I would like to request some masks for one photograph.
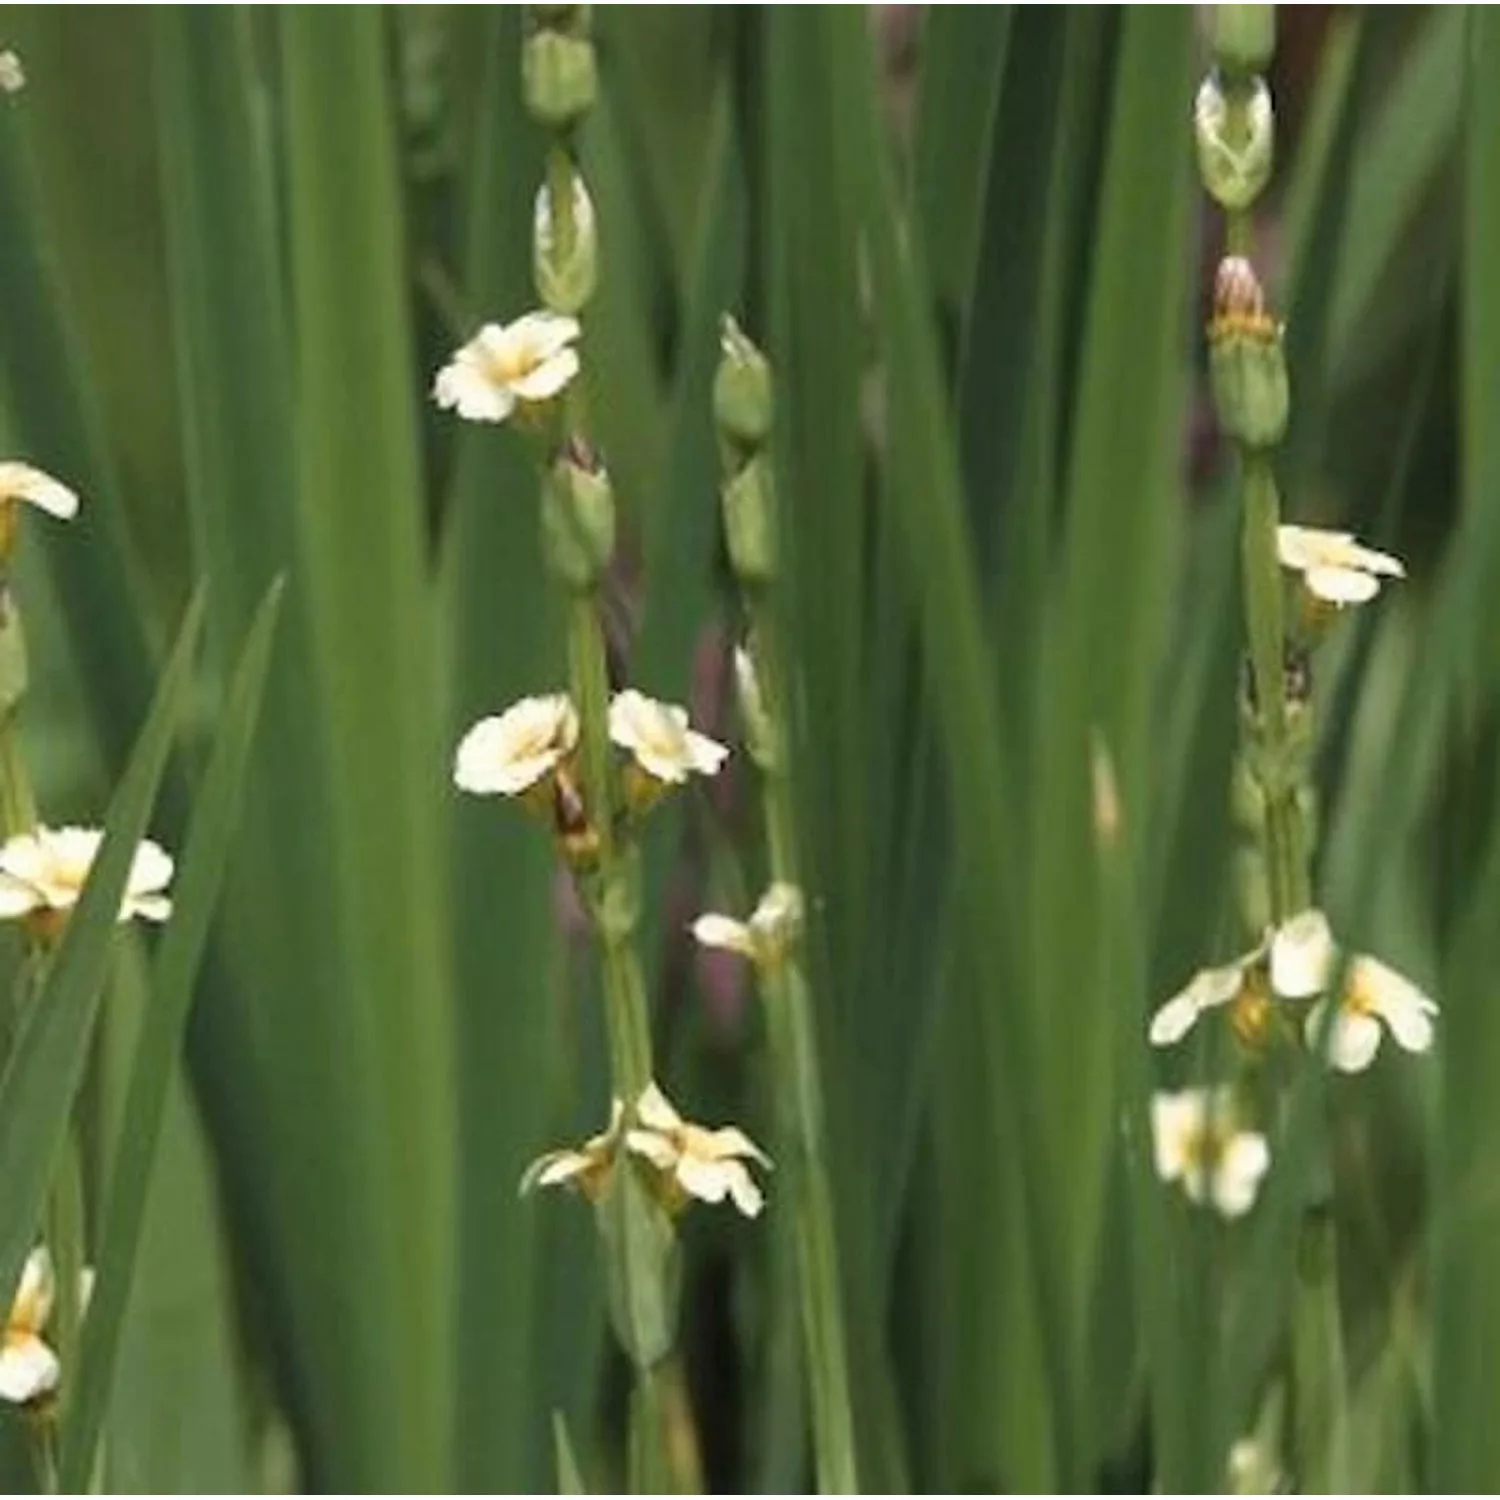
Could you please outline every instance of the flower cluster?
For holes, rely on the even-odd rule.
[[[1152,1044],[1163,1048],[1181,1041],[1205,1013],[1223,1009],[1241,1040],[1254,1047],[1263,1044],[1277,1022],[1292,1016],[1299,1003],[1313,1002],[1300,1017],[1303,1041],[1342,1073],[1358,1073],[1372,1065],[1385,1030],[1408,1053],[1426,1053],[1433,1043],[1437,1004],[1411,981],[1368,954],[1341,955],[1325,913],[1311,907],[1267,933],[1262,944],[1222,966],[1201,970],[1154,1013],[1147,1033]],[[1239,1129],[1231,1092],[1223,1088],[1158,1094],[1152,1104],[1157,1174],[1166,1182],[1180,1182],[1193,1202],[1209,1202],[1228,1218],[1248,1212],[1270,1159],[1264,1136]],[[1328,992],[1342,973],[1337,995]]]
[[[454,779],[458,788],[472,793],[525,799],[545,809],[559,792],[571,800],[580,796],[574,767],[580,734],[578,715],[569,694],[560,692],[521,699],[497,716],[482,718],[462,737],[455,758]],[[714,776],[730,754],[728,748],[691,727],[686,709],[657,701],[631,688],[615,694],[609,706],[608,730],[611,743],[625,753],[625,800],[632,810],[641,810],[668,788],[683,786],[693,776]]]
[[[614,1099],[609,1127],[577,1147],[554,1150],[537,1159],[522,1177],[521,1192],[548,1186],[571,1186],[595,1202],[603,1195],[621,1150],[642,1165],[659,1200],[674,1213],[681,1210],[691,1198],[714,1205],[728,1198],[745,1217],[756,1218],[764,1206],[764,1194],[750,1172],[747,1161],[769,1170],[772,1162],[746,1134],[735,1126],[708,1128],[684,1120],[654,1081],[640,1094],[628,1116],[621,1100]]]
[[[1258,947],[1220,967],[1201,970],[1153,1015],[1148,1037],[1155,1046],[1170,1046],[1181,1040],[1205,1012],[1226,1007],[1236,1031],[1247,1041],[1261,1041],[1280,1002],[1315,1001],[1303,1019],[1303,1033],[1308,1046],[1318,1046],[1331,1000],[1325,994],[1341,969],[1340,955],[1326,916],[1315,908],[1296,915],[1270,933]],[[1355,955],[1348,959],[1340,992],[1334,1001],[1328,1055],[1331,1065],[1344,1072],[1361,1072],[1374,1061],[1384,1025],[1399,1046],[1412,1053],[1426,1052],[1432,1045],[1436,1003],[1406,978],[1371,956]]]

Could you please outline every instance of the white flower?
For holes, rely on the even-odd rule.
[[[610,1123],[606,1130],[590,1138],[579,1147],[556,1150],[543,1155],[528,1167],[521,1180],[520,1190],[523,1195],[538,1187],[569,1186],[576,1188],[592,1201],[598,1198],[605,1185],[618,1148],[624,1111],[622,1102],[616,1098],[612,1103]]]
[[[470,342],[461,347],[435,378],[433,393],[439,407],[456,409],[462,419],[501,423],[511,415],[518,402],[541,402],[556,396],[573,380],[581,367],[577,351],[571,347],[582,331],[576,318],[543,311],[529,313],[508,326],[486,323]]]
[[[1183,1038],[1206,1010],[1229,1006],[1231,1023],[1247,1043],[1259,1041],[1270,1018],[1271,997],[1267,990],[1264,971],[1265,948],[1263,944],[1223,966],[1198,970],[1185,987],[1161,1006],[1151,1018],[1148,1034],[1151,1044],[1160,1047],[1173,1045]]]
[[[727,1195],[744,1216],[754,1218],[761,1212],[765,1200],[744,1162],[750,1160],[769,1170],[771,1161],[742,1131],[732,1125],[711,1130],[683,1120],[653,1081],[642,1093],[635,1107],[635,1126],[625,1133],[626,1148],[650,1163],[681,1193],[711,1204],[721,1203]]]
[[[15,52],[7,49],[0,52],[0,92],[9,93],[19,92],[25,85],[25,73],[20,59]]]
[[[638,766],[658,781],[674,784],[686,783],[692,773],[708,776],[716,774],[729,754],[728,748],[689,727],[688,711],[678,706],[660,703],[631,688],[617,693],[609,706],[609,732],[612,743],[632,754]]]
[[[691,929],[700,945],[736,952],[760,965],[774,965],[783,957],[800,932],[804,914],[804,901],[799,888],[787,882],[774,882],[763,895],[746,923],[718,913],[707,913],[697,918]]]
[[[576,748],[579,735],[578,717],[567,693],[522,698],[501,714],[480,720],[464,736],[456,752],[455,781],[460,788],[473,793],[517,796],[546,777]]]
[[[1236,1128],[1232,1091],[1225,1087],[1157,1093],[1152,1099],[1152,1122],[1156,1171],[1163,1182],[1180,1182],[1191,1202],[1209,1202],[1226,1218],[1240,1217],[1252,1207],[1260,1182],[1270,1165],[1269,1147],[1264,1135]]]
[[[27,1404],[55,1390],[61,1373],[58,1357],[42,1336],[50,1319],[55,1299],[55,1274],[51,1254],[44,1245],[39,1245],[28,1254],[0,1344],[0,1399],[16,1404]],[[86,1310],[93,1290],[94,1273],[91,1267],[80,1271],[79,1296],[80,1311]]]
[[[78,497],[72,490],[41,470],[23,462],[11,460],[0,462],[0,506],[22,501],[36,506],[57,518],[67,520],[76,516],[79,506]]]
[[[1338,998],[1327,1047],[1330,1062],[1341,1071],[1352,1073],[1367,1069],[1379,1049],[1382,1021],[1402,1048],[1415,1054],[1429,1051],[1435,1034],[1432,1018],[1439,1012],[1436,1003],[1413,983],[1378,960],[1365,955],[1353,955],[1348,962],[1342,994]],[[1301,999],[1324,995],[1339,966],[1338,950],[1325,914],[1311,908],[1288,921],[1272,938],[1270,953],[1272,985],[1281,993]],[[1328,1001],[1322,998],[1308,1011],[1303,1034],[1309,1046],[1318,1045]]]
[[[1278,553],[1283,567],[1301,574],[1309,591],[1317,598],[1338,606],[1365,603],[1379,592],[1381,576],[1404,578],[1405,566],[1395,557],[1359,545],[1351,533],[1288,525],[1278,526]]]
[[[11,837],[0,849],[0,918],[16,918],[39,912],[68,912],[76,905],[103,837],[103,831],[69,826],[55,830],[40,825],[31,832]],[[122,922],[138,917],[161,923],[171,915],[171,899],[164,893],[174,869],[173,859],[152,840],[143,840],[134,853],[118,918]]]

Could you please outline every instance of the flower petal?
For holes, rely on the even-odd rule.
[[[49,1249],[43,1244],[33,1248],[27,1256],[7,1323],[10,1329],[25,1332],[41,1333],[50,1318],[55,1294],[55,1278],[53,1262]]]
[[[1215,1207],[1227,1218],[1241,1217],[1252,1207],[1261,1181],[1270,1165],[1269,1145],[1265,1137],[1257,1132],[1239,1132],[1232,1136],[1224,1146],[1215,1167],[1212,1192]]]
[[[56,1389],[60,1375],[60,1366],[57,1356],[41,1338],[32,1333],[7,1333],[0,1343],[0,1399],[23,1405]]]
[[[76,493],[43,471],[23,462],[0,461],[0,503],[25,501],[60,519],[71,519],[77,514],[79,503]]]
[[[649,1130],[670,1133],[683,1129],[683,1120],[656,1083],[652,1080],[643,1090],[636,1103],[636,1117],[640,1124]]]
[[[572,1149],[561,1149],[544,1154],[529,1165],[521,1178],[519,1191],[523,1196],[540,1187],[566,1184],[589,1169],[592,1160],[584,1152]]]
[[[735,1126],[725,1126],[714,1130],[701,1132],[701,1139],[708,1159],[724,1160],[734,1158],[745,1158],[753,1160],[769,1170],[772,1166],[771,1160],[745,1133]]]
[[[532,369],[512,380],[509,386],[510,391],[521,400],[535,402],[551,399],[562,391],[579,374],[580,360],[576,350],[565,349],[549,357]]]
[[[1339,566],[1321,566],[1307,570],[1304,575],[1306,586],[1316,597],[1338,606],[1358,605],[1367,602],[1378,594],[1380,586],[1378,578],[1372,573],[1357,569]]]
[[[1273,991],[1284,998],[1299,999],[1321,994],[1328,985],[1336,958],[1336,950],[1326,915],[1314,908],[1310,908],[1289,919],[1273,935],[1270,946],[1270,978]]]
[[[136,917],[159,923],[165,922],[171,917],[172,901],[167,896],[157,893],[149,893],[144,895],[126,898],[121,907],[121,921]]]
[[[1152,1018],[1148,1035],[1152,1044],[1158,1046],[1172,1045],[1183,1037],[1196,1021],[1203,1010],[1228,1004],[1238,996],[1244,986],[1245,960],[1230,965],[1197,971],[1186,987],[1160,1007]]]
[[[1193,1155],[1191,1148],[1195,1133],[1201,1122],[1201,1107],[1195,1091],[1159,1092],[1152,1097],[1151,1111],[1154,1158],[1157,1175],[1163,1182],[1171,1182],[1181,1178],[1188,1167]]]
[[[1381,1028],[1374,1016],[1356,1013],[1339,1006],[1334,1015],[1328,1046],[1328,1059],[1332,1066],[1345,1073],[1363,1072],[1373,1061],[1379,1048]],[[1318,1041],[1318,1030],[1327,1002],[1320,1002],[1310,1011],[1305,1023],[1304,1036],[1309,1048],[1316,1048]]]
[[[38,892],[31,886],[6,874],[0,874],[0,920],[17,918],[26,915],[37,907],[41,900]]]
[[[675,1143],[668,1137],[654,1130],[644,1129],[631,1129],[626,1132],[625,1141],[626,1148],[633,1153],[642,1157],[658,1169],[665,1171],[672,1170],[678,1162],[681,1154]]]
[[[716,913],[706,913],[696,919],[692,927],[694,938],[703,946],[727,950],[749,958],[754,957],[754,946],[750,927],[727,916]]]
[[[686,737],[689,759],[692,769],[705,776],[716,775],[730,754],[728,747],[697,731],[687,730]]]
[[[1432,1017],[1437,1011],[1437,1005],[1412,982],[1376,959],[1361,955],[1351,964],[1349,991],[1383,1019],[1398,1044],[1409,1052],[1422,1053],[1429,1050],[1435,1037]]]

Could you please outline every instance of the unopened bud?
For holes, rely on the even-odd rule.
[[[1237,211],[1250,207],[1270,178],[1274,156],[1274,117],[1270,92],[1262,77],[1230,82],[1227,92],[1218,73],[1211,73],[1202,83],[1195,102],[1195,135],[1200,176],[1207,192],[1226,210]]]
[[[12,714],[25,694],[28,683],[27,655],[21,617],[8,588],[0,584],[0,722]]]
[[[774,581],[777,570],[773,507],[773,484],[771,467],[766,453],[757,453],[742,469],[725,483],[722,497],[724,528],[731,566],[741,585],[751,587],[767,585]]]
[[[1211,387],[1221,432],[1249,448],[1262,449],[1276,445],[1285,434],[1289,405],[1289,388],[1281,325],[1265,311],[1263,293],[1253,268],[1243,257],[1227,257],[1220,263],[1215,283],[1215,308],[1208,330]]]
[[[744,730],[747,750],[751,758],[762,772],[775,772],[780,761],[775,724],[762,686],[754,657],[749,648],[737,647],[734,654],[735,679],[740,715]]]
[[[580,441],[574,440],[554,462],[543,485],[542,509],[544,548],[553,570],[562,581],[578,590],[594,588],[613,555],[615,539],[615,505],[608,473]]]
[[[576,316],[591,299],[598,280],[598,236],[594,205],[581,174],[570,167],[571,197],[571,220],[566,238],[558,234],[553,214],[551,190],[545,183],[538,193],[534,213],[533,260],[535,282],[541,302],[552,312]]]
[[[524,96],[527,110],[536,121],[551,130],[562,131],[571,128],[594,104],[598,90],[597,69],[593,45],[585,38],[549,28],[536,31],[523,44],[522,70]]]
[[[1209,26],[1212,50],[1218,67],[1230,78],[1243,78],[1263,72],[1271,60],[1275,43],[1275,6],[1265,4],[1219,4],[1209,8]]]
[[[771,372],[765,356],[743,332],[730,314],[723,318],[721,341],[721,358],[714,381],[714,408],[716,420],[726,437],[742,448],[754,448],[763,444],[770,432],[773,406]]]

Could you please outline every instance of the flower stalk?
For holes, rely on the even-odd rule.
[[[723,511],[728,550],[750,624],[749,645],[736,656],[736,677],[750,755],[759,768],[771,887],[738,943],[726,930],[715,941],[738,948],[752,959],[763,1001],[777,1105],[778,1158],[784,1163],[795,1230],[799,1294],[811,1398],[817,1485],[822,1493],[855,1493],[858,1483],[838,1253],[826,1148],[825,1115],[813,1020],[813,1001],[801,954],[802,906],[794,806],[788,769],[790,680],[777,632],[774,588],[777,575],[774,493],[768,447],[772,415],[771,375],[765,358],[729,317],[725,317],[722,356],[715,384],[715,407],[723,472]],[[708,917],[699,922],[699,941],[713,940],[704,930]]]

